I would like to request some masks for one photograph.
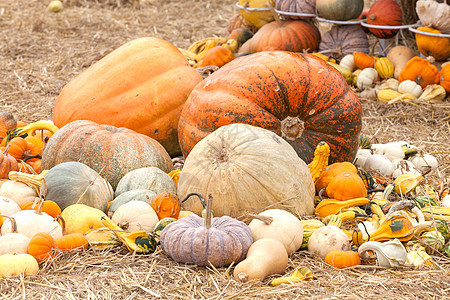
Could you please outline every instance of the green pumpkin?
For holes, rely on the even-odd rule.
[[[160,239],[160,235],[164,228],[169,224],[173,222],[177,221],[177,219],[171,217],[167,217],[162,219],[157,222],[153,231],[153,235],[154,235],[156,241],[159,243]]]
[[[371,140],[369,136],[364,134],[360,134],[358,140],[359,147],[362,149],[371,149],[372,143],[371,145]]]
[[[433,230],[435,231],[428,231],[424,233],[420,236],[420,241],[425,247],[428,254],[433,253],[435,249],[437,251],[441,251],[444,249],[445,241],[445,240],[442,234],[438,231]]]
[[[120,206],[131,201],[142,201],[147,203],[150,205],[153,200],[156,196],[156,193],[150,190],[144,189],[135,189],[137,190],[132,190],[125,192],[114,198],[114,199],[111,203],[108,208],[108,214],[113,214],[118,208]]]
[[[441,233],[447,243],[448,239],[449,241],[450,235],[449,229],[447,221],[441,220],[435,220],[436,224],[436,227],[437,231]]]
[[[135,251],[138,253],[143,254],[147,254],[152,253],[156,250],[158,243],[153,235],[148,235],[148,237],[143,236],[136,238],[135,243],[138,247],[139,251]]]

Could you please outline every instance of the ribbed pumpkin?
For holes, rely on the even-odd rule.
[[[392,26],[398,26],[402,25],[402,11],[400,5],[396,1],[392,0],[378,0],[372,4],[369,10],[367,18],[367,24],[371,25]],[[369,28],[370,32],[372,32],[377,38],[387,39],[395,36],[399,29],[381,29]]]
[[[84,204],[98,209],[105,212],[108,202],[113,200],[113,191],[110,185],[103,177],[86,165],[78,162],[73,161],[59,164],[53,167],[46,173],[44,178],[45,182],[45,189],[41,189],[42,196],[52,200],[63,210],[70,205],[77,203]]]
[[[239,217],[245,210],[250,211],[261,210],[267,207],[285,209],[299,215],[312,215],[314,207],[314,185],[311,174],[307,166],[296,154],[293,148],[279,136],[266,129],[245,124],[236,123],[220,127],[197,144],[187,157],[179,179],[178,192],[179,199],[184,199],[181,209],[192,211],[200,216],[204,208],[196,198],[185,199],[190,193],[197,193],[201,195],[207,195],[211,194],[214,198],[213,208],[214,216],[224,216]]]
[[[4,149],[6,150],[0,151],[0,179],[8,179],[9,172],[12,171],[18,171],[18,163],[16,159],[8,153],[8,149]]]
[[[281,50],[296,52],[301,52],[305,50],[312,52],[318,49],[320,41],[320,33],[316,26],[308,22],[300,20],[292,20],[282,22],[280,21],[268,23],[259,29],[252,38],[247,41],[238,52],[253,53],[262,51]]]
[[[303,14],[315,14],[316,6],[316,0],[275,0],[275,8],[278,10],[283,12]],[[303,19],[304,17],[289,15],[287,14],[285,15],[286,19]]]
[[[392,78],[394,74],[394,66],[392,62],[386,57],[382,57],[382,58],[377,59],[375,63],[375,68],[382,79]]]
[[[50,139],[44,151],[42,161],[41,169],[47,170],[60,163],[70,161],[77,161],[85,164],[101,174],[111,185],[115,189],[120,179],[128,172],[135,169],[145,167],[155,166],[166,172],[172,171],[173,166],[170,157],[166,151],[156,140],[144,135],[125,128],[117,128],[113,126],[101,125],[85,120],[80,120],[69,123],[58,130]]]
[[[447,93],[450,93],[450,64],[448,64],[443,67],[442,68],[439,75],[440,75],[440,85],[445,89]]]
[[[366,33],[361,29],[361,26],[355,25],[347,25],[345,26],[334,26],[328,31],[323,34],[319,47],[320,52],[328,54],[340,59],[348,54],[352,54],[355,52],[369,53],[369,44]]]
[[[206,51],[205,55],[201,61],[199,62],[198,67],[204,67],[209,65],[213,65],[219,67],[221,67],[234,59],[234,55],[232,51],[222,46],[216,46]]]
[[[450,57],[450,38],[446,37],[439,37],[424,35],[416,32],[415,36],[416,42],[418,49],[425,57],[432,56],[439,61],[444,61]],[[438,30],[425,26],[417,27],[417,30],[425,32],[437,34],[441,34],[442,33]]]
[[[314,155],[315,145],[324,140],[331,148],[330,163],[338,161],[352,161],[355,157],[358,145],[358,138],[361,127],[361,109],[359,100],[338,71],[321,59],[311,55],[275,51],[273,52],[263,52],[237,58],[208,77],[193,90],[183,110],[179,125],[180,145],[186,157],[196,143],[219,127],[234,123],[244,123],[269,129],[281,136],[293,146],[297,153],[306,163],[310,163]]]
[[[399,82],[402,82],[406,80],[410,80],[414,81],[418,84],[423,88],[431,84],[439,84],[439,70],[427,59],[416,56],[407,62],[399,76]]]
[[[59,128],[75,120],[90,120],[98,123],[128,128],[156,139],[173,155],[179,153],[179,147],[177,141],[177,126],[179,115],[186,99],[194,86],[202,80],[201,75],[189,66],[188,62],[178,49],[167,41],[152,37],[146,37],[133,40],[115,50],[91,66],[67,84],[62,90],[55,103],[53,114],[53,120],[55,124]]]
[[[362,12],[364,7],[364,0],[316,0],[316,7],[318,12],[320,16],[326,19],[333,20],[337,20],[344,21],[358,18]]]
[[[353,52],[354,58],[354,60],[356,67],[362,70],[366,68],[374,68],[375,64],[375,57],[369,55],[365,53],[359,52],[355,52],[354,54]]]

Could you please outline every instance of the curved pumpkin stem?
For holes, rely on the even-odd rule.
[[[273,221],[273,217],[261,215],[250,213],[245,211],[244,216],[250,219],[255,219],[259,220],[263,222],[267,225],[270,225]]]
[[[207,205],[205,201],[204,200],[203,196],[198,193],[194,193],[196,192],[192,193],[191,193],[186,196],[181,202],[182,203],[186,201],[192,196],[197,196],[201,202],[204,210],[205,209],[207,208]]]
[[[62,229],[62,234],[63,236],[66,235],[66,224],[64,219],[61,215],[57,215],[55,218],[57,222],[61,225]]]
[[[279,26],[280,26],[284,23],[283,22],[278,14],[275,10],[272,5],[268,0],[265,4],[269,9],[272,15]]]
[[[11,224],[11,232],[14,233],[18,233],[17,228],[17,224],[14,218],[12,217],[0,214],[0,216],[4,218],[8,218],[10,220]]]

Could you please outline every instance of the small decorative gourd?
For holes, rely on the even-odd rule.
[[[354,62],[357,68],[362,69],[362,70],[366,68],[374,68],[375,66],[375,57],[374,57],[362,52],[353,52]]]
[[[155,211],[148,203],[141,201],[136,201],[132,200],[118,207],[111,219],[113,221],[121,228],[126,232],[131,232],[141,230],[151,234],[156,224],[159,220],[158,216]]]
[[[416,97],[417,98],[419,98],[423,92],[423,88],[414,81],[410,80],[406,80],[402,82],[401,82],[398,87],[398,92],[403,93],[410,93]]]
[[[346,251],[337,250],[333,250],[328,253],[325,258],[325,262],[334,267],[342,269],[342,268],[346,268],[355,266],[360,264],[361,260],[358,253],[354,251],[350,250]]]
[[[66,229],[66,234],[77,233],[87,234],[89,232],[96,229],[103,227],[101,220],[101,216],[106,216],[104,212],[98,209],[82,204],[73,204],[64,209],[61,214],[65,221]]]
[[[65,221],[63,217],[59,215],[58,214],[57,219],[61,224],[63,231],[63,235],[60,237],[55,239],[55,246],[62,251],[66,251],[79,250],[87,249],[89,245],[89,243],[85,235],[80,233],[75,233],[67,234],[65,225]]]
[[[433,36],[423,35],[425,34],[416,33],[415,36],[417,46],[419,51],[426,57],[430,56],[434,57],[438,61],[444,61],[450,57],[450,38],[446,37]],[[438,34],[443,34],[439,30],[424,26],[422,26],[417,28],[417,30],[429,33]]]
[[[312,233],[309,239],[308,244],[308,251],[324,259],[329,252],[336,250],[346,251],[350,249],[350,246],[348,238],[344,231],[339,228],[335,226],[325,226],[319,228]]]
[[[353,54],[346,54],[341,60],[339,64],[344,67],[345,67],[351,71],[353,72],[355,70],[356,66],[354,61],[354,57]]]
[[[176,194],[171,193],[167,192],[163,192],[158,194],[151,202],[151,206],[157,214],[159,219],[160,220],[167,217],[171,217],[177,219],[179,215],[181,208],[181,204],[179,199]]]
[[[39,269],[38,263],[34,257],[28,254],[16,254],[18,255],[10,254],[4,254],[0,256],[0,278],[3,278],[11,276],[17,276],[22,274],[27,275],[34,274],[38,273]]]
[[[118,196],[114,198],[114,199],[110,204],[107,212],[108,216],[112,216],[117,209],[122,205],[125,204],[130,201],[142,201],[147,203],[150,204],[156,196],[156,193],[150,190],[146,189],[135,189],[137,190],[132,190],[122,193]]]
[[[327,143],[322,141],[317,146],[314,155],[313,161],[309,164],[308,163],[308,167],[311,173],[314,183],[316,182],[322,173],[328,165],[328,160],[330,152],[330,149]]]
[[[393,77],[394,73],[394,66],[392,62],[386,57],[382,57],[382,58],[377,59],[375,63],[375,68],[382,79],[384,79]]]
[[[6,233],[0,236],[0,255],[7,254],[15,254],[28,253],[28,246],[30,242],[30,238],[22,233],[18,233],[16,223],[14,219],[5,215],[0,215],[0,217],[7,218],[9,219],[12,225],[12,230],[10,233]]]
[[[28,252],[31,255],[40,263],[47,261],[54,258],[58,255],[58,250],[56,246],[55,239],[49,234],[45,232],[39,232],[34,234],[30,241],[29,245]]]
[[[327,186],[326,190],[326,194],[330,197],[336,199],[334,200],[343,201],[348,200],[356,198],[363,198],[367,196],[367,191],[364,182],[358,174],[351,172],[344,172],[335,176],[330,182]]]
[[[378,73],[375,69],[370,67],[371,68],[366,68],[362,70],[357,79],[357,86],[359,90],[363,90],[370,87],[374,86],[374,85],[378,78]]]
[[[237,263],[244,259],[250,246],[253,242],[251,231],[249,227],[244,223],[228,216],[218,217],[212,218],[212,197],[210,194],[206,208],[206,216],[203,218],[193,214],[170,224],[165,227],[161,234],[160,239],[161,246],[165,253],[178,262],[189,264],[195,264],[199,266],[206,266],[211,263],[214,267],[229,266],[232,262]]]

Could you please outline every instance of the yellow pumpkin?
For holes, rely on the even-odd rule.
[[[444,37],[429,36],[427,35],[416,33],[415,35],[417,47],[422,54],[426,56],[432,56],[439,61],[443,61],[450,57],[450,38]],[[440,31],[430,27],[422,26],[417,28],[416,30],[430,33],[441,34]]]
[[[96,229],[100,228],[104,226],[101,221],[101,217],[104,216],[106,217],[106,214],[100,210],[83,204],[73,204],[64,209],[61,215],[64,218],[66,227],[66,234],[76,233],[80,233],[84,234]]]

